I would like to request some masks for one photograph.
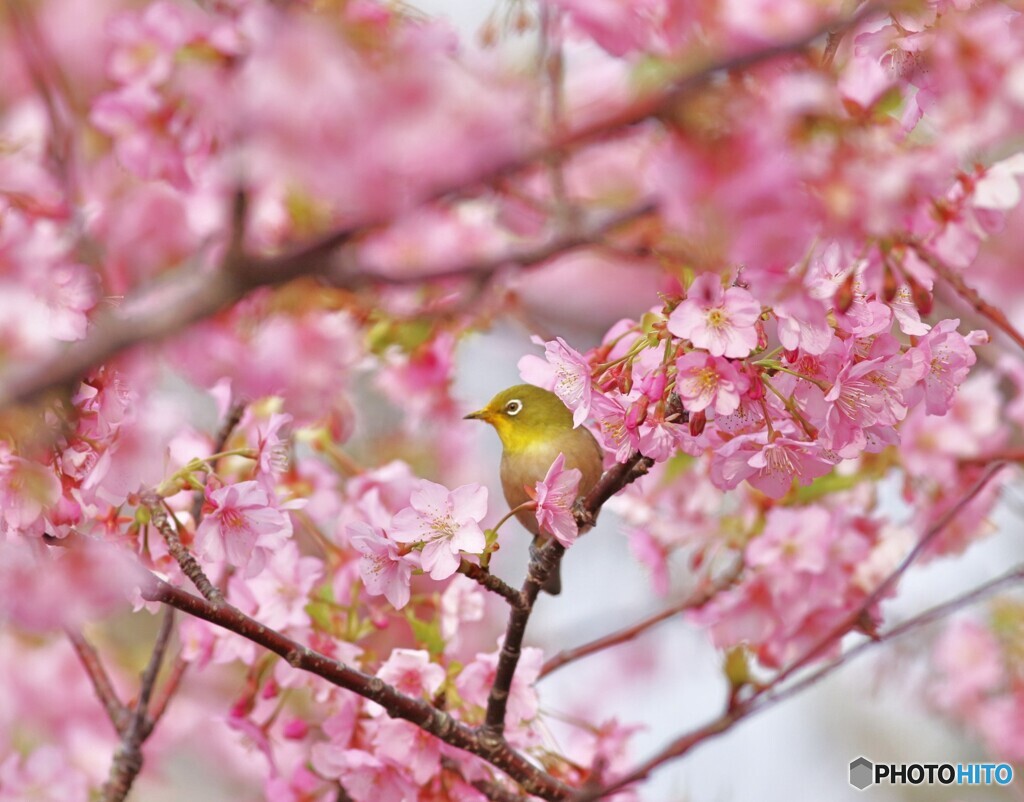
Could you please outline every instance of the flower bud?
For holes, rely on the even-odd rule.
[[[932,292],[927,289],[917,281],[911,279],[910,288],[913,302],[919,313],[923,316],[927,316],[932,312],[934,304],[934,298]]]
[[[845,314],[851,307],[855,299],[855,294],[854,290],[855,284],[855,274],[851,273],[839,288],[836,293],[834,300],[836,310]]]
[[[899,286],[896,278],[892,270],[888,266],[884,267],[883,286],[883,298],[887,303],[891,303],[896,297],[899,290]]]
[[[703,433],[707,420],[705,411],[702,410],[697,412],[691,412],[689,422],[689,428],[691,436],[696,437]]]
[[[302,740],[308,733],[309,727],[307,722],[299,718],[295,718],[287,722],[283,728],[283,735],[285,739],[294,740]]]

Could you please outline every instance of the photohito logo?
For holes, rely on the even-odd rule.
[[[849,763],[849,781],[852,786],[863,791],[872,785],[883,783],[902,785],[938,784],[949,785],[1008,785],[1013,780],[1013,767],[1005,763],[925,763],[899,764],[875,763],[862,756]]]

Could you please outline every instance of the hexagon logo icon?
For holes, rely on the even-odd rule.
[[[866,758],[862,756],[854,760],[849,765],[849,781],[851,785],[859,790],[864,790],[873,784],[873,763]]]

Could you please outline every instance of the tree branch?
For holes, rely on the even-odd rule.
[[[97,695],[118,735],[123,735],[128,726],[129,710],[119,699],[108,674],[95,648],[77,631],[67,628],[66,633],[82,664],[90,680]]]
[[[860,624],[869,615],[872,608],[892,590],[905,573],[928,547],[960,513],[968,503],[974,499],[1007,464],[995,463],[990,465],[972,487],[936,521],[929,527],[911,550],[890,574],[838,625],[800,657],[775,677],[773,684],[781,682],[819,656]]]
[[[294,667],[314,674],[337,686],[350,690],[384,707],[390,716],[407,720],[446,743],[481,757],[516,781],[526,792],[552,802],[569,798],[573,790],[539,769],[503,741],[489,743],[477,732],[426,701],[406,696],[381,680],[330,658],[265,626],[226,603],[217,605],[170,584],[149,573],[143,579],[141,593],[145,599],[165,604],[237,634],[283,657]]]
[[[459,567],[458,572],[475,581],[486,589],[503,597],[514,608],[522,606],[523,601],[520,592],[481,566],[462,557]]]
[[[102,802],[122,802],[127,796],[143,765],[142,744],[152,732],[153,724],[148,715],[148,706],[162,662],[173,632],[174,609],[167,609],[161,624],[150,659],[142,675],[139,695],[130,715],[112,764],[109,778],[102,791]]]
[[[543,678],[568,664],[601,651],[630,641],[659,624],[688,610],[700,608],[719,593],[732,585],[741,574],[742,564],[738,565],[716,580],[706,581],[685,598],[661,611],[610,634],[573,648],[561,651],[545,662],[538,677]]]
[[[91,335],[61,353],[25,371],[11,372],[0,387],[0,407],[31,401],[41,395],[79,380],[91,369],[131,346],[164,338],[223,310],[257,287],[280,284],[305,275],[318,275],[330,270],[331,257],[337,249],[369,231],[392,222],[386,215],[367,213],[328,235],[273,258],[232,261],[231,270],[221,269],[213,272],[195,267],[184,269],[134,296],[119,312],[97,322]],[[421,208],[454,193],[464,192],[549,159],[566,151],[661,115],[681,99],[698,90],[721,73],[746,69],[805,49],[821,38],[847,30],[868,16],[888,7],[883,3],[868,3],[853,15],[833,19],[808,33],[751,51],[714,60],[660,89],[598,116],[532,150],[511,156],[468,181],[439,187],[420,203]],[[332,282],[351,287],[369,280],[343,269],[332,276]],[[473,272],[471,265],[458,270],[459,274]],[[512,260],[501,258],[504,265]]]
[[[713,721],[678,738],[636,768],[606,787],[594,793],[578,794],[572,802],[589,802],[610,795],[631,784],[647,778],[658,767],[685,754],[707,740],[726,731],[741,721],[763,711],[812,687],[843,666],[878,646],[943,619],[1014,584],[1024,583],[1024,565],[1020,565],[1008,572],[967,592],[926,610],[889,629],[859,643],[834,660],[822,666],[801,679],[781,688],[775,682],[767,693],[743,701]]]
[[[188,577],[207,600],[215,604],[224,604],[224,598],[220,590],[214,586],[191,553],[183,545],[176,529],[170,522],[170,518],[164,506],[163,500],[153,492],[146,492],[140,499],[150,512],[152,522],[166,541],[169,552],[179,564],[183,573]]]
[[[914,250],[929,266],[936,274],[952,288],[957,295],[1001,330],[1020,347],[1024,350],[1024,335],[1015,327],[1001,310],[984,300],[976,290],[968,285],[962,275],[932,253],[919,243],[910,243]]]
[[[495,680],[489,694],[484,723],[480,730],[481,736],[489,743],[503,743],[508,699],[512,683],[521,653],[523,639],[537,597],[547,578],[565,553],[565,548],[554,538],[532,552],[526,579],[520,592],[522,604],[511,610],[496,670]],[[605,473],[579,506],[576,515],[577,523],[581,530],[593,525],[603,504],[613,495],[648,471],[653,461],[636,451],[625,463],[616,464]]]

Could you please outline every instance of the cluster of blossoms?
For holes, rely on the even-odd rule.
[[[992,604],[988,622],[967,618],[957,620],[943,633],[935,647],[932,658],[936,671],[927,688],[934,707],[979,738],[990,753],[1007,761],[1018,763],[1024,758],[1024,737],[1019,726],[1024,712],[1024,677],[1021,670],[1021,651],[1024,646],[1024,610],[1018,600],[1006,599]]]
[[[559,339],[545,344],[545,357],[527,356],[519,364],[524,378],[552,389],[573,411],[577,424],[593,418],[595,433],[619,462],[636,452],[668,467],[652,479],[659,491],[635,491],[621,507],[631,524],[634,550],[652,569],[656,588],[668,591],[668,556],[674,551],[687,552],[694,567],[723,552],[742,552],[745,569],[738,586],[720,595],[693,617],[722,646],[749,644],[766,666],[780,666],[802,655],[854,611],[913,544],[912,527],[883,526],[884,518],[849,514],[850,500],[863,510],[872,500],[847,489],[900,464],[900,432],[908,416],[950,418],[959,399],[957,391],[976,359],[973,348],[988,341],[985,332],[959,333],[957,319],[924,324],[905,289],[887,300],[864,292],[861,263],[841,268],[833,246],[793,271],[804,287],[776,308],[760,303],[741,278],[727,287],[716,273],[698,274],[681,298],[649,312],[640,322],[626,320],[612,327],[602,344],[584,356]],[[944,550],[962,548],[996,498],[988,493],[977,504],[965,536],[944,538]],[[952,465],[939,490],[952,496],[972,470]],[[744,483],[759,493],[745,491],[730,504],[722,494]],[[852,287],[852,297],[841,297],[845,285]],[[910,469],[917,452],[907,448]]]
[[[259,289],[165,340],[109,359],[33,412],[3,410],[0,450],[0,613],[1,639],[0,802],[34,795],[81,801],[104,780],[115,744],[69,646],[51,636],[132,606],[141,611],[140,569],[188,588],[175,539],[233,606],[271,629],[479,726],[499,664],[501,602],[463,574],[495,552],[499,509],[488,497],[452,385],[464,336],[505,317],[537,327],[604,320],[587,352],[556,336],[518,364],[524,380],[552,390],[604,447],[609,465],[643,455],[651,474],[613,501],[656,593],[666,595],[695,574],[730,572],[730,584],[687,618],[720,647],[750,653],[768,670],[793,664],[860,608],[927,529],[957,509],[924,557],[959,553],[978,538],[999,495],[994,483],[960,507],[957,500],[1024,425],[1024,362],[1008,354],[978,364],[1000,319],[982,299],[998,299],[1009,319],[1024,308],[1018,261],[1024,155],[1011,155],[1024,119],[1024,15],[999,2],[932,0],[866,17],[822,47],[801,47],[650,107],[636,89],[669,82],[707,52],[744,53],[836,20],[847,2],[544,1],[544,53],[567,52],[533,76],[513,54],[468,47],[446,26],[371,0],[305,4],[236,0],[198,5],[164,0],[127,7],[105,0],[84,18],[72,0],[12,4],[0,27],[0,205],[0,383],[98,331],[103,314],[191,318],[169,284],[228,273],[240,250],[259,268],[324,234],[352,231],[335,268],[310,267],[318,279]],[[485,800],[480,781],[506,782],[492,766],[202,620],[180,616],[176,633],[199,694],[238,689],[217,717],[210,753],[242,781],[257,777],[274,802],[337,799],[339,782],[353,800]],[[1007,759],[1022,760],[1019,610],[1007,605],[989,627],[961,621],[938,644],[934,701]],[[633,726],[596,718],[565,726],[554,749],[538,688],[544,654],[525,647],[509,692],[506,740],[571,785],[611,779],[624,770]],[[581,477],[559,457],[529,495],[542,531],[570,547],[579,535],[572,508]],[[207,698],[160,722],[169,744],[211,729]],[[618,214],[634,205],[643,213],[588,239],[589,212]],[[898,492],[906,514],[898,520],[881,501],[880,485]],[[549,251],[568,221],[574,254]],[[245,220],[231,219],[231,197],[245,189]],[[54,604],[54,587],[74,589],[75,604]],[[514,269],[536,247],[542,269]],[[553,157],[540,131],[568,144]],[[213,417],[231,423],[220,438],[209,434]],[[561,69],[564,87],[540,87]],[[568,286],[581,311],[563,308]]]

